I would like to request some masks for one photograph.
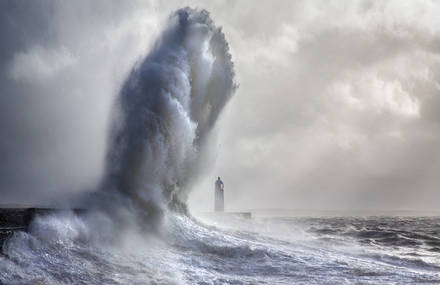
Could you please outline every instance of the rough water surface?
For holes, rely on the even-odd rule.
[[[233,217],[200,221],[183,215],[168,213],[159,231],[153,234],[129,232],[122,234],[118,240],[105,240],[92,234],[83,220],[68,213],[36,219],[30,233],[18,232],[6,242],[0,261],[0,281],[7,284],[15,283],[68,284],[369,284],[440,284],[440,218],[425,217],[321,218],[260,218],[246,219]]]

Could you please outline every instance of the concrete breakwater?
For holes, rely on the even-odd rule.
[[[30,224],[34,217],[41,215],[45,215],[59,211],[68,210],[66,209],[55,208],[45,207],[23,207],[16,206],[12,207],[6,207],[0,208],[0,255],[3,245],[4,241],[16,231],[27,231]],[[70,209],[77,214],[81,214],[85,212],[85,209]]]

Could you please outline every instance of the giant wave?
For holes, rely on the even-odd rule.
[[[227,41],[221,29],[214,24],[207,11],[188,8],[184,8],[177,11],[170,16],[167,26],[152,48],[151,52],[134,67],[123,86],[115,108],[107,160],[107,169],[103,189],[113,197],[120,194],[127,200],[133,208],[140,210],[143,215],[155,219],[165,210],[172,209],[186,212],[186,198],[189,190],[188,183],[196,176],[201,150],[220,113],[235,91],[234,69]]]

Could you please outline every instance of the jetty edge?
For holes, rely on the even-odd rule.
[[[73,211],[75,214],[80,215],[84,214],[87,210],[82,208],[59,208],[55,207],[33,206],[7,205],[0,205],[0,255],[4,243],[14,232],[19,231],[28,231],[31,221],[37,216],[42,216],[62,211]]]

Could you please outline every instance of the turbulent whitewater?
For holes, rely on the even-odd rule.
[[[17,233],[7,244],[4,250],[5,256],[0,256],[0,279],[3,283],[36,284],[271,284],[440,284],[440,218],[388,218],[384,217],[360,218],[279,218],[227,219],[206,221],[202,224],[184,215],[167,215],[159,236],[128,233],[122,237],[118,246],[105,244],[105,238],[93,239],[86,222],[67,214],[35,220],[31,233]]]
[[[200,220],[189,215],[185,204],[192,180],[197,176],[208,137],[220,113],[235,91],[234,70],[227,43],[221,29],[215,25],[206,11],[184,8],[172,14],[166,27],[148,55],[136,64],[121,89],[114,111],[109,141],[106,173],[96,195],[87,198],[88,212],[79,216],[69,210],[35,218],[27,232],[16,232],[4,244],[0,258],[0,283],[11,284],[417,284],[440,284],[440,218],[256,218],[248,219],[220,217],[209,220]]]

